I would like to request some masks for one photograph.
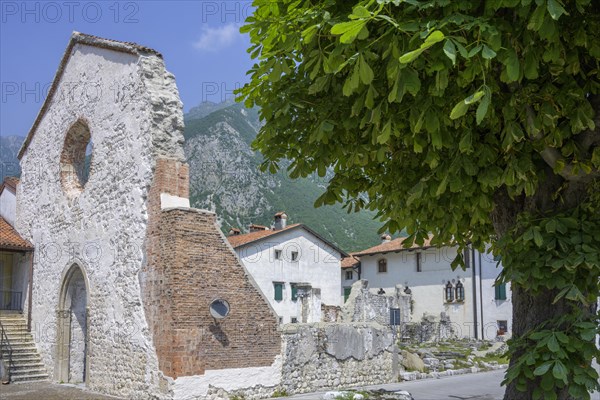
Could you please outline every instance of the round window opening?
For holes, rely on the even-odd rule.
[[[230,307],[229,303],[225,300],[219,299],[213,301],[210,305],[210,312],[212,316],[213,317],[217,319],[222,319],[228,316],[228,315],[230,311]]]
[[[89,178],[91,172],[91,168],[93,145],[89,128],[86,122],[82,120],[78,120],[69,129],[66,135],[60,159],[60,178],[63,189],[67,195],[72,197],[78,195],[83,189]]]

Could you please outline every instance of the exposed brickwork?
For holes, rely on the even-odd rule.
[[[154,183],[150,191],[149,206],[149,231],[146,248],[148,257],[144,281],[144,300],[147,318],[152,330],[161,370],[167,375],[175,378],[180,376],[201,375],[205,370],[214,369],[266,366],[271,364],[280,351],[280,341],[276,316],[258,290],[247,276],[244,269],[216,225],[214,214],[195,210],[182,209],[160,210],[160,192],[187,198],[189,187],[187,165],[171,160],[159,160],[156,167]],[[219,322],[210,316],[209,303],[218,298],[226,300],[230,305],[230,315]]]

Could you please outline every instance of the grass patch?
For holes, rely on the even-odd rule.
[[[275,391],[271,396],[272,398],[287,397],[288,395],[287,391],[284,389],[280,390],[275,390]]]

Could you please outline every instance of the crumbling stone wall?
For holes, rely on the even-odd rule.
[[[166,71],[162,57],[155,51],[133,44],[112,41],[74,33],[68,46],[48,96],[20,153],[22,173],[17,192],[17,231],[37,247],[34,261],[32,327],[36,344],[48,371],[56,380],[59,293],[65,272],[75,264],[81,268],[89,285],[87,295],[87,344],[86,385],[93,390],[135,399],[169,397],[168,382],[159,371],[158,361],[144,312],[139,275],[144,262],[144,246],[148,221],[147,200],[158,156],[184,161],[181,147],[183,123],[182,107],[173,76]],[[66,140],[67,131],[84,120],[94,145],[89,178],[77,192],[72,192],[73,185],[64,182],[65,145],[78,151],[84,147]],[[87,142],[86,133],[70,137]],[[70,161],[81,161],[79,153]]]
[[[322,322],[337,322],[338,318],[338,314],[339,315],[341,311],[341,307],[337,306],[333,306],[322,304],[321,303],[321,308]]]
[[[393,336],[390,329],[373,323],[318,323],[316,324],[290,324],[285,326],[282,333],[283,345],[282,343],[283,362],[281,387],[290,394],[317,391],[328,388],[338,388],[347,386],[370,385],[397,381],[398,372],[398,355],[394,351]]]
[[[394,293],[376,294],[370,291],[368,287],[368,281],[364,280],[359,280],[354,283],[350,294],[339,315],[341,322],[376,322],[385,326],[390,325],[390,308],[400,309],[400,325],[407,323],[410,319],[410,296],[404,293],[400,285],[396,287]]]

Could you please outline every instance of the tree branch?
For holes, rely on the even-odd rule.
[[[547,146],[540,153],[542,158],[553,170],[557,170],[557,165],[560,163],[565,166],[557,173],[567,181],[579,181],[585,179],[591,179],[600,176],[600,171],[594,171],[590,173],[586,173],[583,169],[579,168],[577,173],[574,172],[575,168],[573,164],[567,161],[562,155],[558,149]],[[584,154],[591,150],[593,146],[600,144],[600,126],[597,122],[595,130],[589,130],[577,135],[577,143]],[[543,137],[542,131],[535,133],[535,122],[534,124],[535,114],[530,104],[525,107],[527,115],[527,122],[533,140],[541,140]],[[600,117],[600,110],[597,110],[596,116]]]
[[[560,161],[565,166],[557,173],[566,180],[571,182],[592,179],[600,176],[600,171],[597,170],[587,173],[581,168],[578,169],[577,173],[574,172],[575,168],[573,164],[567,162],[558,149],[550,147],[546,147],[540,154],[544,160],[553,170],[557,170],[557,165]]]

